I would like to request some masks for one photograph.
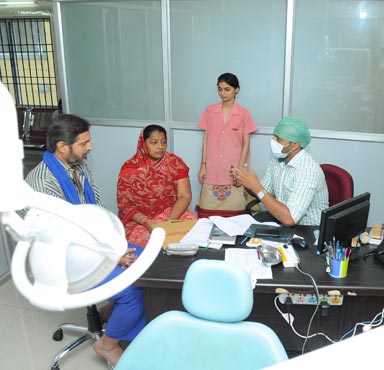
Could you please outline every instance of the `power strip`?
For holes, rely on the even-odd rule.
[[[296,252],[293,247],[289,244],[285,244],[284,247],[280,246],[277,247],[280,252],[282,255],[282,260],[284,267],[298,267],[300,260]]]
[[[286,304],[290,297],[291,304],[312,305],[317,305],[317,299],[315,294],[306,294],[286,293],[288,294],[282,293],[284,294],[279,294],[278,299],[281,304]],[[325,302],[330,305],[334,305],[339,306],[343,304],[343,295],[329,295],[319,294],[320,303]]]

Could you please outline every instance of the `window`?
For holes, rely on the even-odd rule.
[[[353,139],[362,132],[365,140],[383,140],[379,135],[384,135],[384,83],[384,1],[330,0],[153,0],[80,1],[60,1],[63,46],[59,49],[65,70],[62,70],[67,110],[91,118],[142,121],[154,120],[171,126],[196,128],[196,122],[207,105],[219,100],[216,91],[216,79],[223,72],[233,72],[239,77],[241,89],[237,100],[251,112],[260,129],[267,128],[268,134],[284,114],[300,117],[309,124],[313,135]]]
[[[285,0],[261,0],[257,1],[241,0],[234,1],[226,0],[197,1],[193,0],[171,0],[170,5],[170,45],[172,80],[172,117],[174,121],[185,122],[197,122],[205,107],[220,100],[217,94],[216,80],[218,76],[225,72],[232,72],[238,76],[240,84],[240,91],[236,99],[251,112],[258,125],[265,122],[278,122],[281,115],[281,102],[283,98],[284,71],[285,29],[286,8]]]
[[[54,57],[52,39],[50,18],[27,18],[13,19],[0,19],[0,78],[13,96],[18,108],[56,108],[58,103],[55,72]]]
[[[384,112],[383,106],[384,90],[383,86],[384,72],[384,35],[383,31],[384,11],[384,1],[314,0],[310,1],[298,0],[296,8],[296,23],[292,95],[292,114],[302,118],[316,129],[339,131],[374,133],[384,134],[383,122]]]
[[[65,2],[61,4],[63,35],[63,45],[66,70],[64,71],[68,86],[68,105],[70,111],[81,116],[94,117],[133,119],[164,121],[164,109],[163,66],[161,16],[161,1],[137,0],[135,1],[93,2]]]

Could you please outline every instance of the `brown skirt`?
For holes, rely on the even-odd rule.
[[[252,198],[243,186],[237,187],[230,185],[217,185],[203,184],[198,203],[197,202],[196,209],[199,218],[204,218],[215,215],[224,217],[228,217],[246,213],[245,208],[248,202],[252,200]]]

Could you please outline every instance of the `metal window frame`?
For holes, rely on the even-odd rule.
[[[13,17],[0,19],[0,23],[3,25],[0,35],[0,58],[3,63],[4,68],[0,71],[0,76],[9,89],[14,95],[17,107],[24,108],[31,107],[56,109],[58,104],[58,90],[56,81],[55,64],[55,60],[51,19],[49,16],[43,17]],[[39,68],[45,65],[45,68]],[[2,32],[6,33],[5,37]]]

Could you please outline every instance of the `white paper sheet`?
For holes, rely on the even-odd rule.
[[[181,239],[181,243],[190,243],[198,245],[202,247],[206,247],[208,243],[208,239],[213,226],[213,222],[207,218],[200,218],[188,233]]]
[[[253,217],[247,214],[240,215],[226,218],[219,216],[211,216],[208,218],[223,231],[227,234],[231,236],[240,235],[244,235],[245,231],[253,224],[262,224],[256,221]],[[274,222],[261,223],[263,224],[275,226],[282,226]]]
[[[259,279],[273,279],[272,271],[271,267],[266,267],[258,257],[257,249],[229,248],[225,250],[225,260],[231,262],[239,264],[243,266],[250,275],[252,284],[254,288],[258,278]]]
[[[239,235],[243,235],[246,230],[248,229],[251,224],[256,223],[255,219],[251,216],[247,214],[243,214],[245,215],[241,215],[225,218],[227,217],[215,216],[211,216],[208,218],[223,231],[227,234],[231,236]]]

